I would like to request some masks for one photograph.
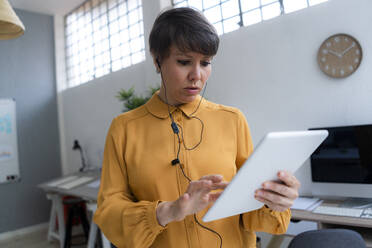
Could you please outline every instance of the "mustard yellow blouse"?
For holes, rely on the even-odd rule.
[[[176,158],[178,143],[177,137],[172,131],[167,105],[162,102],[156,93],[146,104],[134,110],[120,115],[113,120],[107,135],[104,156],[100,188],[98,198],[98,208],[94,216],[94,221],[113,244],[120,248],[143,248],[147,247],[160,248],[192,248],[207,247],[218,248],[220,242],[217,236],[197,225],[191,215],[182,221],[169,223],[165,228],[158,224],[155,211],[159,201],[174,201],[187,190],[188,182],[182,174],[180,167],[171,165],[171,161]],[[253,151],[253,146],[249,129],[243,114],[235,108],[218,105],[203,99],[199,108],[194,114],[204,122],[201,144],[195,150],[187,150],[182,146],[192,147],[200,141],[202,125],[197,119],[190,118],[199,103],[200,97],[191,103],[176,107],[170,107],[174,120],[182,129],[180,160],[188,177],[194,181],[208,174],[220,174],[229,182],[239,168]],[[264,207],[255,211],[203,224],[201,220],[206,210],[200,212],[196,215],[201,223],[219,233],[223,240],[223,247],[229,248],[256,247],[256,231],[280,234],[286,231],[290,218],[290,210],[279,213]],[[242,189],[242,196],[246,192]]]

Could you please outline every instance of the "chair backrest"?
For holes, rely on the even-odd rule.
[[[308,231],[301,233],[293,238],[288,247],[289,248],[366,248],[365,242],[359,233],[355,231],[344,229],[322,229],[318,230]]]

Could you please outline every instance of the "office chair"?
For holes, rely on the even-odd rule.
[[[366,244],[360,234],[355,231],[344,229],[321,229],[319,230],[307,231],[299,234],[293,238],[288,247],[289,248],[351,248],[366,248]]]

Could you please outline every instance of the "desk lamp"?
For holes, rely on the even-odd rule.
[[[84,170],[87,166],[86,161],[85,159],[83,150],[80,145],[78,140],[74,140],[74,144],[72,149],[74,150],[78,150],[80,151],[82,166],[79,170],[80,172],[84,171]]]
[[[6,40],[16,38],[20,36],[24,33],[25,29],[25,28],[23,24],[18,17],[7,0],[0,0],[0,40]]]

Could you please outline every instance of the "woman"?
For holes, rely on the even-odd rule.
[[[299,182],[292,174],[282,171],[277,174],[281,183],[270,181],[263,183],[263,188],[256,191],[255,198],[266,205],[259,210],[203,224],[200,220],[208,208],[218,197],[239,168],[254,150],[249,129],[243,114],[237,109],[216,104],[203,99],[200,95],[211,73],[211,62],[218,49],[219,39],[214,27],[198,12],[189,8],[178,8],[166,11],[157,17],[152,29],[149,41],[154,63],[162,79],[161,89],[146,104],[132,111],[120,115],[113,120],[107,136],[98,201],[98,208],[93,219],[112,243],[118,247],[217,247],[256,247],[256,230],[276,234],[285,233],[290,219],[290,207],[298,194]]]

